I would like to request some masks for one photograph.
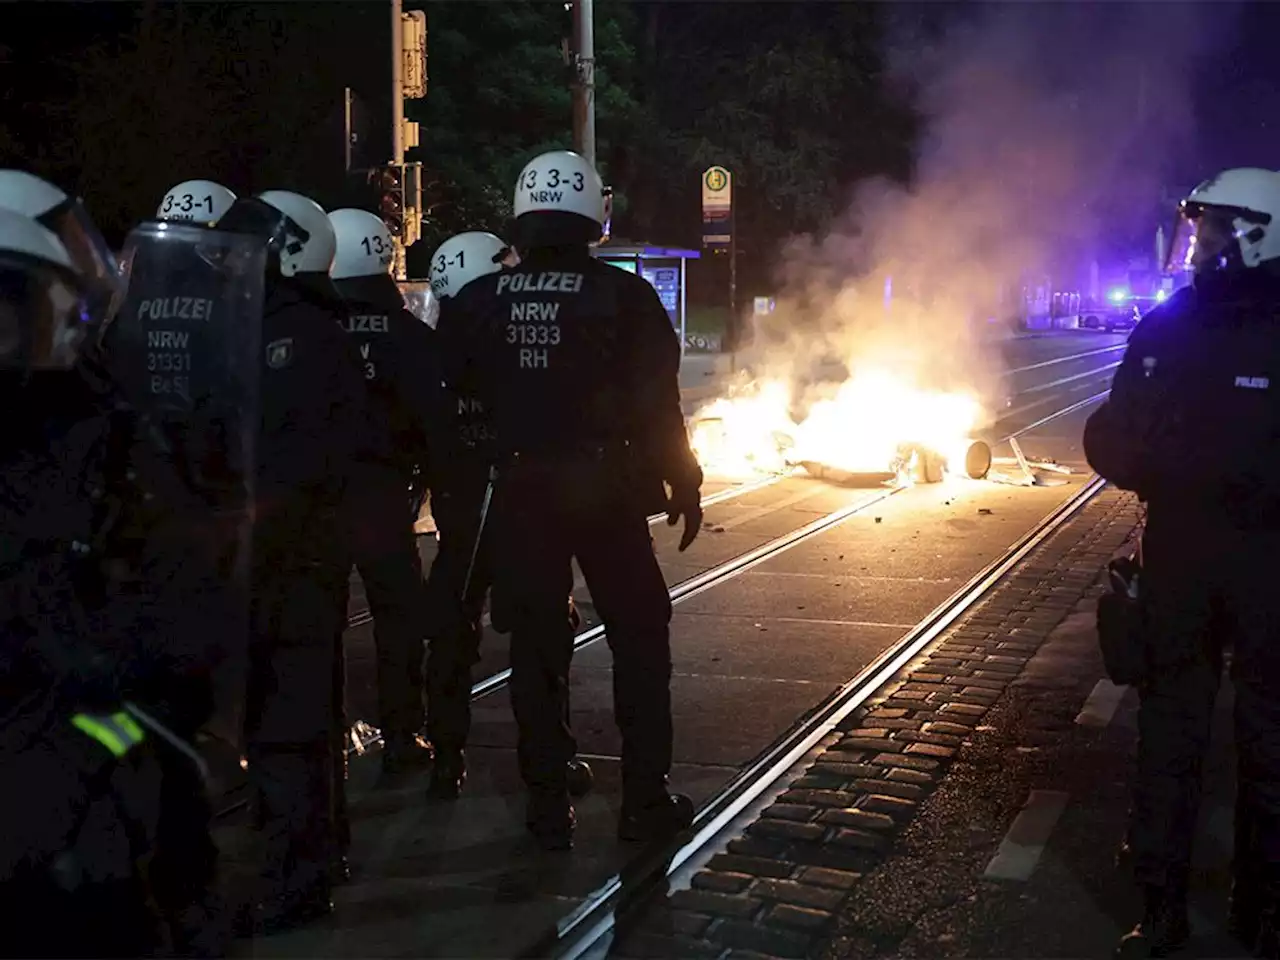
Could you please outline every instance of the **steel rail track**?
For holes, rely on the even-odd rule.
[[[776,484],[796,474],[797,470],[789,469],[779,473],[734,485],[703,498],[700,503],[704,508],[729,501]],[[994,440],[994,444],[1001,444],[1061,416],[1074,411],[1106,395],[1110,391],[1103,391],[1051,414],[998,439]],[[348,617],[346,628],[352,629],[374,622],[372,612],[367,608]],[[1041,405],[1041,400],[1014,411],[1001,419],[1005,420]],[[665,518],[665,514],[652,514],[647,518],[649,525],[653,526]],[[1087,373],[1100,374],[1110,371],[1109,366]],[[675,591],[684,584],[678,584],[672,588],[672,599],[676,602]]]
[[[787,469],[783,471],[733,485],[702,498],[700,502],[703,508],[726,502],[773,485],[794,474],[794,470]],[[374,620],[371,610],[365,609],[348,617],[346,628],[350,629],[370,623]],[[665,512],[649,515],[647,521],[651,527],[666,518]]]
[[[673,606],[738,576],[750,569],[842,523],[853,516],[907,488],[902,485],[882,489],[846,505],[794,530],[672,586],[668,591]],[[511,670],[507,667],[472,686],[472,701],[488,695],[505,686],[511,675]],[[598,624],[574,636],[574,653],[605,637],[605,624]]]
[[[1057,357],[1024,366],[1006,370],[1003,375],[1008,376],[1082,359],[1127,348],[1127,340],[1125,342],[1109,346],[1094,349],[1074,354]]]
[[[864,510],[908,488],[902,485],[883,489],[846,505],[794,530],[672,586],[668,592],[673,606],[738,576],[747,570],[839,525]],[[1108,390],[1065,407],[1004,437],[1001,442],[1006,442],[1080,409],[1106,395]],[[506,667],[472,686],[472,701],[478,700],[505,686],[511,675],[511,669]],[[605,626],[601,623],[579,633],[574,638],[574,653],[605,637]]]
[[[586,956],[603,956],[614,930],[629,908],[642,903],[644,895],[718,842],[760,797],[778,785],[805,755],[835,730],[840,723],[893,679],[899,671],[967,611],[971,609],[1027,557],[1091,501],[1106,483],[1095,474],[1084,486],[872,662],[799,721],[737,774],[734,779],[700,808],[689,831],[665,849],[648,852],[597,888],[584,902],[531,947],[523,956],[550,956],[572,960]]]

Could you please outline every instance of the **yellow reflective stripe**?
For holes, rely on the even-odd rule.
[[[117,758],[125,756],[131,748],[144,739],[144,733],[137,723],[126,713],[120,712],[107,717],[78,714],[71,719],[74,726],[103,745]]]
[[[122,711],[112,715],[111,719],[129,738],[135,745],[144,739],[145,735],[143,730],[129,713]]]

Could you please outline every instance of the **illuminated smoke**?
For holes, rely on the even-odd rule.
[[[1053,275],[1061,287],[1087,292],[1088,265],[1110,230],[1152,236],[1134,255],[1152,254],[1160,194],[1173,161],[1194,144],[1193,87],[1200,62],[1215,51],[1228,56],[1235,9],[1231,4],[1062,2],[983,5],[893,5],[890,73],[922,115],[924,128],[909,189],[880,181],[858,184],[849,210],[825,238],[797,237],[782,250],[776,313],[758,323],[747,360],[754,370],[793,382],[806,405],[817,397],[803,385],[843,378],[837,364],[886,368],[933,389],[968,388],[982,395],[989,415],[1001,406],[1001,352],[988,341],[1018,313],[1022,285]]]

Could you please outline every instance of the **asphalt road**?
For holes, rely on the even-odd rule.
[[[1078,489],[1086,473],[1078,442],[1087,407],[1033,429],[1021,444],[1029,456],[1052,458],[1081,472],[1050,485],[1026,487],[963,479],[909,488],[730,581],[677,605],[672,627],[677,761],[672,784],[702,802],[727,782],[737,770]],[[312,928],[244,946],[244,956],[509,956],[519,952],[625,862],[629,853],[613,839],[618,804],[617,737],[611,718],[608,646],[598,642],[576,654],[572,678],[573,723],[582,754],[590,758],[597,775],[596,790],[579,804],[578,847],[571,856],[548,858],[531,849],[522,830],[523,801],[513,756],[514,730],[504,690],[476,703],[467,796],[453,807],[428,806],[423,800],[424,781],[376,785],[374,763],[354,762],[350,792],[355,832],[354,881],[340,892],[337,916]],[[675,531],[655,527],[656,550],[670,585],[871,494],[807,478],[790,478],[707,509],[707,532],[683,555],[674,552]],[[1011,432],[1107,387],[1108,370],[1038,391],[1029,389],[1114,361],[1103,355],[1012,374],[1015,404],[1000,427]],[[1011,369],[1111,345],[1118,339],[1092,333],[1001,343],[1004,363]],[[349,703],[352,715],[373,718],[370,627],[348,632]],[[505,666],[502,637],[485,639],[476,679]],[[592,614],[589,595],[580,593],[584,613]]]

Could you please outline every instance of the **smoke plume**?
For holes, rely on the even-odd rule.
[[[998,393],[1001,351],[993,343],[1019,312],[1021,289],[1051,275],[1060,289],[1087,290],[1088,264],[1110,231],[1150,228],[1151,240],[1134,254],[1153,253],[1155,217],[1173,161],[1195,145],[1193,97],[1197,66],[1207,55],[1229,47],[1233,7],[1225,3],[1024,3],[984,5],[895,5],[888,60],[891,75],[922,116],[923,128],[910,187],[875,181],[856,185],[849,210],[827,236],[794,238],[782,251],[776,311],[756,325],[751,362],[755,371],[803,384],[831,378],[830,363],[887,365],[927,387],[970,389],[989,399]]]

